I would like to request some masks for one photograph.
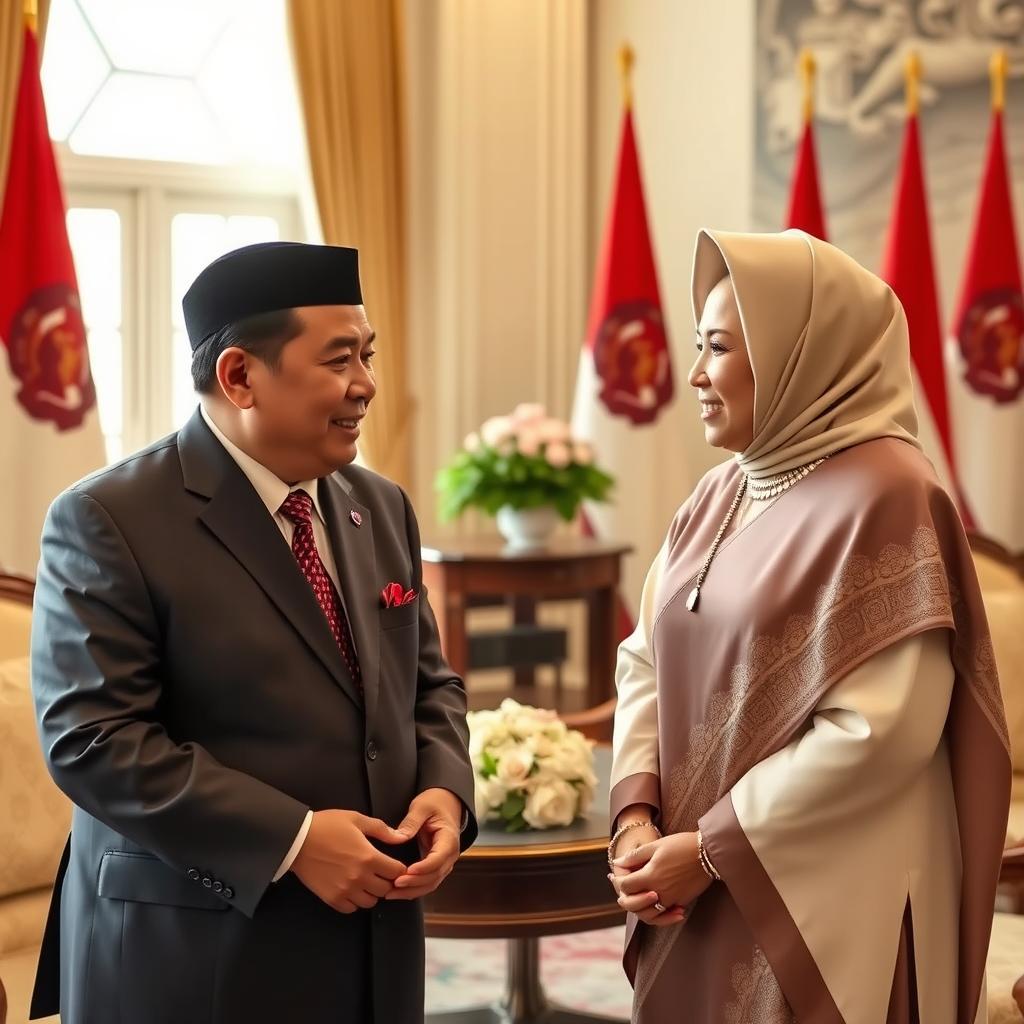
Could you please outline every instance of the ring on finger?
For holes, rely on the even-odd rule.
[[[666,907],[659,901],[655,902],[653,906],[655,910],[662,914],[666,912]]]

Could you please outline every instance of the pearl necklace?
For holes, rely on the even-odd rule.
[[[752,498],[756,500],[762,500],[775,497],[784,492],[801,480],[823,463],[828,457],[827,455],[808,464],[768,477],[760,479],[753,479],[747,476],[748,487]]]
[[[748,488],[753,499],[760,500],[776,498],[808,475],[828,458],[827,455],[808,464],[773,476],[755,480],[744,473],[736,494],[717,532],[707,556],[697,576],[694,587],[688,596],[686,606],[689,611],[696,613],[700,598],[700,590],[723,538]]]

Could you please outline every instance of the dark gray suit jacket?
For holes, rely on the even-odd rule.
[[[422,588],[419,537],[413,510],[399,486],[354,465],[320,482],[320,494],[362,671],[363,694],[350,677],[315,597],[278,528],[248,480],[197,413],[180,432],[74,486],[55,501],[45,523],[33,618],[32,676],[42,744],[53,778],[76,806],[40,959],[32,1017],[61,1011],[63,1024],[280,1024],[284,1021],[409,1024],[423,1017],[422,913],[418,903],[381,901],[373,911],[341,915],[316,899],[292,874],[270,884],[309,809],[347,808],[398,824],[417,792],[439,786],[455,792],[470,811],[463,847],[476,837],[463,686],[441,656],[436,625]],[[420,593],[410,605],[384,608],[379,591],[393,580]],[[414,842],[396,854],[409,863],[419,855]]]

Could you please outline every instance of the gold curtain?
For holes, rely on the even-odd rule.
[[[16,93],[20,77],[23,46],[26,5],[25,0],[0,0],[0,204],[6,184],[9,151],[13,126]],[[48,15],[50,0],[38,0],[38,37],[41,49]]]
[[[370,467],[407,487],[410,481],[410,397],[407,390],[406,317],[405,106],[401,0],[289,0],[289,21],[300,97],[304,116],[314,188],[325,242],[359,247],[363,292],[369,319],[380,340],[375,362],[379,389],[363,440],[363,454]]]

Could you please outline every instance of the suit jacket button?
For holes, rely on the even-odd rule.
[[[193,881],[197,881],[201,878],[199,870],[193,867],[193,868],[188,869],[187,874],[188,878]]]
[[[374,741],[371,740],[368,744],[366,750],[366,755],[369,760],[372,761],[376,760],[378,753],[378,749]]]
[[[207,888],[212,888],[213,880],[211,876],[203,876],[202,881],[203,886]]]
[[[228,886],[224,886],[222,895],[227,899],[232,899],[234,895],[234,890]]]
[[[218,880],[214,880],[212,887],[213,891],[218,894],[222,893],[224,887],[222,882]]]

